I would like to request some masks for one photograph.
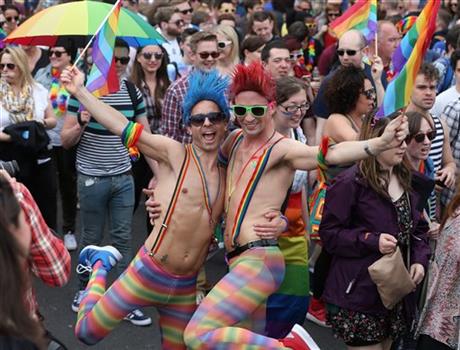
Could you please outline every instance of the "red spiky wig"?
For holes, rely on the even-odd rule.
[[[266,71],[260,61],[255,61],[246,67],[244,64],[238,64],[235,69],[231,85],[230,86],[230,92],[229,97],[232,102],[238,94],[245,91],[253,91],[265,97],[270,102],[274,102],[276,95],[276,87],[275,82],[270,73]]]

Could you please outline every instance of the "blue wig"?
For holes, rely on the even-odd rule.
[[[222,77],[216,69],[207,72],[195,70],[189,74],[188,79],[189,87],[183,102],[183,121],[185,125],[189,125],[189,121],[192,109],[195,105],[201,101],[207,100],[216,103],[222,112],[228,119],[230,115],[228,103],[225,93],[229,85],[229,77]]]

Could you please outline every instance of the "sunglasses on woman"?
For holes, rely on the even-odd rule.
[[[430,142],[431,141],[436,137],[436,131],[429,131],[431,132],[423,133],[419,133],[412,136],[408,136],[408,139],[409,143],[412,139],[414,140],[418,143],[420,143],[424,142],[426,136]],[[408,143],[407,140],[406,143]]]
[[[58,58],[59,58],[64,54],[68,52],[65,51],[49,50],[48,54],[50,58],[51,57],[53,56],[53,55]]]
[[[210,123],[215,124],[224,121],[226,118],[224,114],[220,112],[210,112],[212,113],[203,114],[199,114],[191,115],[189,120],[191,125],[198,127],[203,125],[206,119],[208,119]]]
[[[372,100],[374,99],[376,94],[376,90],[374,88],[370,88],[370,89],[362,91],[361,94],[365,96],[368,99]]]
[[[6,21],[8,22],[12,22],[14,20],[16,22],[20,21],[19,20],[19,16],[15,16],[11,17],[5,17]]]
[[[218,48],[223,50],[224,49],[228,46],[232,46],[230,45],[234,44],[230,41],[219,41],[218,44]]]
[[[12,63],[8,63],[6,64],[0,63],[0,70],[3,71],[5,67],[9,70],[14,70],[16,66],[16,65]]]
[[[150,60],[151,60],[153,56],[155,59],[156,60],[161,60],[163,56],[163,53],[161,52],[159,53],[145,52],[143,53],[142,54],[143,58],[149,61]]]
[[[209,57],[210,56],[215,59],[219,57],[220,55],[220,53],[216,51],[212,51],[214,52],[202,52],[198,53],[201,59],[208,59]]]
[[[239,118],[245,117],[248,112],[252,114],[252,116],[256,117],[257,118],[261,118],[266,114],[268,107],[269,106],[259,105],[248,106],[242,105],[232,105],[231,109],[236,117],[241,117]]]

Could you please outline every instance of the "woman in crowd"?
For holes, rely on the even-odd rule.
[[[350,67],[341,67],[336,72],[333,79],[329,80],[325,94],[325,98],[329,106],[331,113],[325,124],[323,131],[323,137],[330,137],[334,143],[357,140],[361,130],[364,116],[373,110],[375,103],[375,91],[370,82],[365,76],[361,69],[352,66]],[[313,276],[313,296],[311,299],[307,317],[311,321],[323,326],[325,325],[326,318],[325,305],[321,298],[323,291],[326,278],[332,258],[328,252],[322,250],[315,263],[315,268]],[[342,171],[351,165],[346,166],[329,166],[326,171],[325,178],[329,181]],[[317,255],[321,248],[318,244]],[[321,200],[319,195],[317,200]]]
[[[0,55],[0,67],[1,71],[0,88],[0,160],[17,160],[20,168],[17,178],[27,186],[36,200],[46,222],[50,228],[56,229],[56,214],[57,210],[56,195],[56,176],[49,149],[49,138],[44,130],[55,128],[57,122],[48,98],[48,91],[40,84],[34,81],[31,75],[26,54],[22,48],[15,46],[6,48]]]
[[[22,301],[21,295],[25,293],[30,283],[28,276],[24,269],[28,256],[31,239],[31,233],[29,227],[26,223],[24,215],[7,180],[0,175],[0,266],[1,270],[0,277],[0,288],[2,295],[0,302],[0,348],[11,350],[34,350],[45,349],[44,330],[35,318],[33,319]]]
[[[325,17],[326,23],[322,25],[314,37],[320,41],[324,48],[326,48],[336,43],[338,39],[334,32],[331,29],[329,25],[341,15],[340,5],[328,3],[326,7],[325,13]]]
[[[218,25],[215,30],[215,34],[217,35],[218,43],[218,50],[220,54],[217,64],[217,69],[222,73],[220,74],[231,76],[235,67],[240,61],[239,54],[239,41],[238,36],[234,28],[224,25]]]
[[[261,53],[264,46],[265,42],[261,37],[254,35],[249,35],[241,42],[241,55],[243,59],[243,64],[247,65],[251,64],[255,59],[260,61],[261,57]]]
[[[307,172],[299,170],[295,172],[294,180],[282,209],[288,220],[288,228],[280,237],[278,241],[286,263],[286,270],[284,279],[278,291],[269,297],[267,303],[267,313],[266,332],[268,336],[275,338],[284,338],[296,323],[301,325],[304,321],[308,305],[309,288],[308,267],[307,257],[308,251],[306,234],[307,212],[306,188],[307,180]],[[306,83],[299,79],[292,77],[282,77],[276,81],[276,111],[274,115],[274,121],[276,130],[287,138],[295,139],[303,143],[307,142],[300,125],[310,105],[308,100]]]
[[[147,117],[150,127],[151,132],[155,134],[159,133],[161,118],[161,108],[166,91],[170,84],[167,71],[167,66],[169,62],[168,56],[166,51],[161,45],[149,45],[142,47],[138,47],[136,57],[132,68],[131,81],[142,91],[147,113]],[[133,164],[133,172],[135,184],[135,210],[137,207],[142,189],[148,187],[148,184],[153,175],[151,169],[144,156],[141,156],[139,160]]]
[[[417,332],[420,336],[418,341],[417,350],[447,350],[458,349],[460,329],[459,320],[460,308],[460,269],[460,188],[459,186],[454,197],[448,206],[440,227],[440,233],[435,251],[435,255],[430,267],[428,290],[427,298],[424,309],[421,315]]]
[[[420,172],[429,178],[434,179],[435,175],[433,162],[429,155],[432,142],[437,134],[431,119],[424,114],[416,112],[407,112],[406,115],[408,119],[409,127],[409,136],[407,140],[407,157],[413,170]],[[436,220],[436,197],[433,193],[427,204],[426,211],[430,220]]]
[[[368,272],[368,267],[384,255],[393,252],[398,244],[401,248],[404,260],[410,259],[410,266],[406,266],[414,283],[419,284],[423,279],[430,252],[426,234],[428,227],[421,214],[417,209],[418,195],[411,190],[411,170],[403,161],[407,147],[405,140],[399,147],[385,151],[376,157],[372,156],[339,174],[328,188],[323,215],[319,231],[323,246],[332,256],[332,262],[327,279],[323,297],[328,305],[328,319],[336,336],[342,339],[350,349],[389,350],[392,341],[405,333],[410,326],[412,314],[415,307],[415,298],[413,293],[409,294],[390,311],[383,306],[379,293]],[[362,139],[367,139],[381,134],[391,118],[376,120],[370,116],[363,127]]]
[[[3,14],[5,18],[5,21],[2,27],[2,28],[7,35],[8,35],[18,27],[20,20],[20,12],[18,8],[14,5],[10,3],[10,4],[6,5],[2,7]]]

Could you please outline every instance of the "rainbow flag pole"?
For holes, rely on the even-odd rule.
[[[116,2],[101,23],[95,33],[84,48],[80,53],[79,55],[72,66],[72,70],[76,66],[88,49],[92,44],[93,41],[96,36],[101,30],[109,18],[115,10],[116,9],[120,9],[121,3],[122,0],[117,0]]]
[[[376,36],[377,26],[377,0],[359,0],[338,18],[331,23],[330,27],[339,38],[347,31],[353,29],[361,31],[364,35],[368,43]]]
[[[379,118],[387,116],[400,109],[406,106],[409,102],[416,76],[421,65],[426,51],[430,43],[435,30],[437,13],[440,6],[440,0],[428,0],[424,8],[418,17],[415,23],[402,39],[400,44],[393,54],[392,61],[397,76],[391,81],[386,90],[383,103],[375,116]]]

